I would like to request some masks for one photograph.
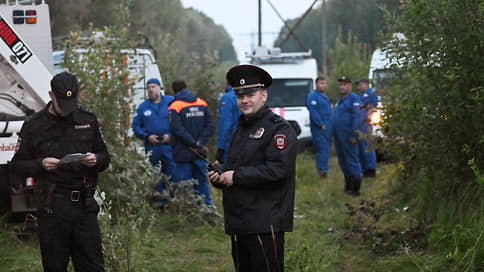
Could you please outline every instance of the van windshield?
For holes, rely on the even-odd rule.
[[[305,106],[306,95],[313,90],[313,79],[273,79],[272,84],[267,90],[268,92],[268,98],[267,105],[270,107],[288,107]]]
[[[373,80],[372,78],[373,88],[376,90],[382,90],[389,86],[392,82],[393,79],[399,78],[406,77],[406,73],[405,72],[401,70],[389,69],[378,69],[373,71]]]

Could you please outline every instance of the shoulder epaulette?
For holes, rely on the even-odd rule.
[[[284,124],[288,126],[291,126],[290,122],[285,119],[282,117],[276,114],[274,114],[271,118],[270,117],[271,121],[277,124],[277,123]]]
[[[270,119],[275,123],[278,123],[282,121],[283,119],[282,117],[276,114],[273,114]]]
[[[31,115],[27,116],[26,117],[24,121],[25,122],[29,122],[31,120],[40,118],[40,113],[43,111],[38,111],[40,112],[37,112]]]

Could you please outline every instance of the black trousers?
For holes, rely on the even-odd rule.
[[[272,233],[251,234],[237,235],[231,235],[232,247],[232,256],[237,272],[284,272],[284,232],[279,232],[275,234],[275,239],[273,239]]]
[[[104,261],[103,257],[100,230],[97,215],[99,207],[94,199],[90,199],[84,204],[82,199],[78,202],[74,202],[69,199],[56,197],[53,202],[51,211],[44,209],[38,210],[38,233],[42,258],[43,267],[45,272],[65,272],[67,268],[70,256],[71,257],[75,271],[92,272],[104,271]]]

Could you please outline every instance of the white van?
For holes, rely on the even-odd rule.
[[[128,57],[128,67],[130,71],[130,75],[141,79],[135,83],[131,110],[134,111],[141,102],[148,98],[147,95],[146,82],[151,78],[157,78],[162,82],[160,71],[151,50],[147,49],[137,49],[133,50],[126,50]],[[62,66],[64,59],[64,50],[53,51],[54,75],[65,70]],[[87,49],[79,49],[78,53],[87,52]]]
[[[250,64],[258,66],[264,69],[272,76],[273,80],[272,84],[268,89],[268,99],[267,103],[274,113],[278,114],[287,120],[300,131],[298,138],[299,141],[310,141],[311,139],[309,112],[305,105],[306,97],[315,87],[315,80],[317,76],[317,66],[316,61],[311,55],[311,51],[307,52],[303,52],[281,53],[279,48],[268,49],[264,47],[259,47],[254,50],[253,55],[247,56]]]

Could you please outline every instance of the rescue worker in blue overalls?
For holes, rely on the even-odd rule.
[[[359,161],[358,140],[358,132],[361,126],[361,117],[360,108],[361,104],[359,96],[352,92],[352,81],[348,76],[343,76],[338,79],[338,85],[340,97],[335,106],[332,118],[332,125],[338,161],[345,178],[345,192],[356,197],[359,193],[361,182],[361,175],[362,169]]]
[[[170,177],[172,181],[178,181],[178,175],[172,153],[172,148],[170,144],[171,136],[169,121],[168,105],[175,99],[172,96],[162,95],[161,91],[163,87],[158,79],[152,78],[147,81],[147,86],[148,98],[139,105],[133,120],[132,127],[137,137],[144,140],[146,153],[152,152],[149,158],[151,164],[156,167],[161,161],[161,169],[164,174]],[[166,186],[163,181],[155,187],[157,191],[162,192]]]
[[[231,85],[226,81],[225,93],[222,97],[220,101],[218,113],[217,143],[216,163],[222,165],[226,162],[230,140],[232,135],[237,127],[239,116],[240,118],[241,113],[237,105],[237,99]]]
[[[328,163],[330,153],[331,139],[331,118],[332,112],[331,103],[327,95],[325,94],[327,87],[326,79],[323,77],[316,77],[316,89],[309,94],[306,99],[306,107],[308,108],[310,116],[310,126],[312,137],[312,139],[316,149],[316,165],[318,173],[322,178],[326,178],[329,170]]]
[[[357,84],[357,88],[360,93],[360,99],[362,104],[361,109],[362,118],[361,133],[368,134],[372,129],[370,121],[370,115],[373,109],[376,109],[378,101],[378,98],[373,89],[369,87],[369,80],[366,78],[362,78],[356,82]],[[364,177],[376,177],[376,155],[375,150],[368,150],[368,141],[365,139],[359,139],[358,144],[359,148],[360,160]]]
[[[202,99],[197,97],[187,89],[186,81],[180,80],[174,80],[172,86],[175,96],[173,102],[169,104],[170,123],[170,127],[173,134],[172,144],[174,157],[177,167],[179,180],[183,180],[196,179],[199,184],[194,186],[194,190],[204,199],[205,204],[212,207],[212,203],[207,176],[206,162],[200,157],[206,157],[208,152],[207,145],[209,138],[214,134],[214,126],[211,115],[207,107],[207,103]]]

